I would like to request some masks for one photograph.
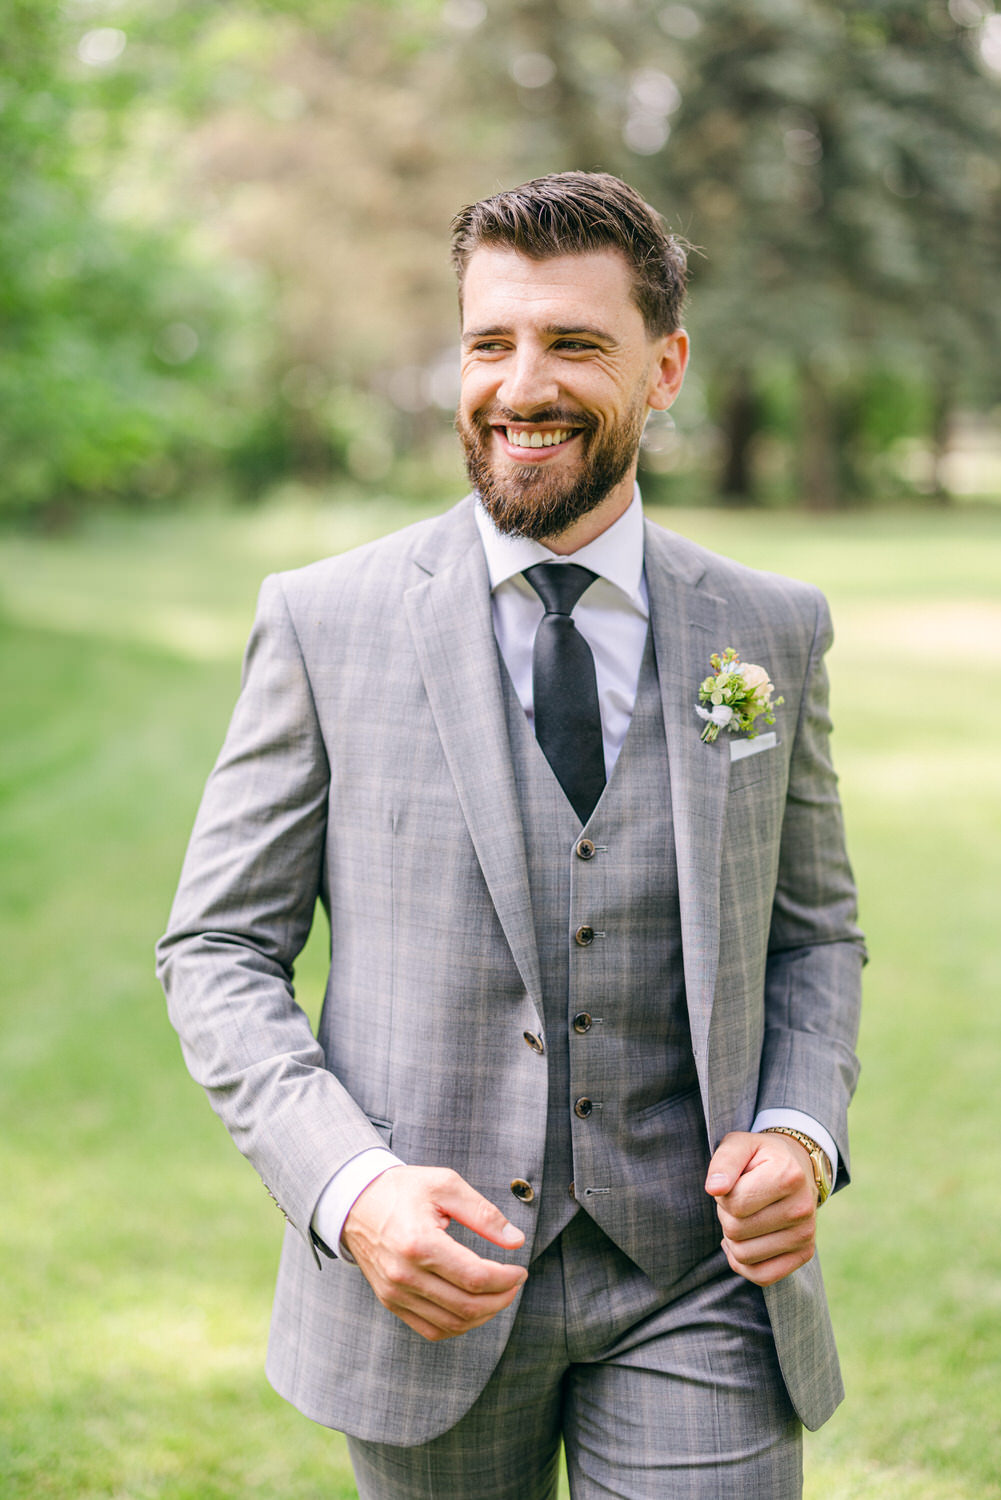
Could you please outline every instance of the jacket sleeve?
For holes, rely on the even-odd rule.
[[[295,998],[292,967],[309,934],[322,881],[330,773],[308,678],[280,577],[265,580],[245,659],[242,689],[221,754],[205,788],[166,933],[157,948],[158,971],[189,1070],[289,1221],[310,1241],[314,1205],[332,1175],[360,1150],[385,1143],[325,1064],[324,1054]]]
[[[793,747],[768,948],[765,990],[765,1030],[757,1109],[792,1108],[810,1115],[827,1128],[837,1145],[840,1160],[837,1186],[843,1186],[849,1175],[847,1109],[857,1081],[858,1063],[855,1053],[865,948],[856,921],[856,891],[846,851],[837,783],[829,752],[828,684],[824,658],[833,636],[827,604],[818,593],[816,624]]]

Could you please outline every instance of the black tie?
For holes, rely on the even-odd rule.
[[[582,824],[587,822],[605,786],[604,752],[593,653],[571,618],[572,609],[597,575],[578,564],[535,564],[523,573],[539,596],[546,611],[535,638],[533,657],[533,693],[535,728],[538,743]]]

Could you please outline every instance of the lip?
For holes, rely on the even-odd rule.
[[[516,446],[510,443],[506,436],[506,426],[513,426],[517,431],[540,432],[566,430],[566,424],[557,424],[535,427],[528,425],[514,424],[492,425],[492,431],[501,450],[509,459],[520,464],[535,464],[555,461],[560,455],[567,453],[582,434],[583,429],[577,429],[568,440],[559,445],[535,448]]]

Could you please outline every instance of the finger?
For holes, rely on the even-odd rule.
[[[442,1228],[434,1224],[414,1227],[407,1233],[398,1233],[393,1239],[389,1253],[383,1260],[383,1269],[389,1278],[402,1284],[411,1284],[417,1278],[427,1275],[464,1293],[477,1296],[504,1293],[523,1284],[528,1272],[516,1262],[502,1263],[482,1257],[456,1240]]]
[[[501,1210],[476,1190],[457,1173],[451,1171],[442,1174],[442,1182],[435,1185],[434,1197],[437,1207],[450,1218],[462,1224],[484,1239],[505,1248],[516,1248],[524,1244],[525,1234],[508,1220]]]
[[[393,1308],[383,1304],[409,1327],[430,1342],[436,1342],[450,1336],[446,1334],[439,1328],[416,1312],[402,1308]]]
[[[441,1342],[447,1339],[460,1336],[479,1323],[452,1328],[443,1326],[423,1316],[421,1312],[405,1308],[388,1307],[389,1311],[393,1313],[428,1342]]]
[[[391,1249],[370,1264],[371,1278],[381,1299],[394,1304],[398,1301],[411,1306],[416,1296],[450,1310],[485,1304],[492,1298],[504,1298],[514,1294],[527,1278],[527,1270],[516,1264],[504,1264],[483,1259],[437,1228],[400,1239]]]
[[[815,1238],[811,1227],[800,1230],[791,1230],[778,1234],[766,1235],[750,1241],[733,1240],[728,1236],[724,1236],[723,1247],[744,1267],[763,1265],[770,1260],[787,1255],[799,1256],[802,1264],[814,1254]]]
[[[380,1297],[384,1305],[428,1339],[438,1339],[456,1336],[488,1321],[509,1306],[517,1296],[521,1283],[502,1293],[485,1296],[472,1296],[461,1292],[452,1285],[424,1273],[411,1284],[393,1282]]]
[[[779,1207],[786,1202],[816,1204],[816,1193],[810,1168],[809,1176],[796,1155],[781,1146],[777,1152],[768,1143],[760,1147],[731,1191],[718,1200],[731,1213],[740,1218],[750,1218],[763,1211]],[[794,1152],[801,1153],[809,1170],[809,1162],[802,1148],[794,1144]]]
[[[767,1235],[793,1230],[803,1225],[813,1226],[816,1214],[816,1205],[813,1196],[804,1190],[750,1214],[733,1211],[728,1201],[717,1201],[717,1215],[724,1234],[734,1241],[747,1241]]]
[[[445,1233],[454,1218],[476,1224],[500,1237],[523,1243],[523,1233],[509,1224],[509,1234],[504,1235],[505,1217],[452,1170],[399,1167],[387,1169],[360,1194],[347,1218],[340,1238],[369,1278],[376,1268],[393,1279],[406,1272],[405,1262],[437,1271],[473,1292],[506,1290],[525,1276],[518,1266],[483,1259]]]
[[[801,1252],[789,1252],[755,1263],[744,1262],[738,1258],[729,1242],[724,1239],[723,1248],[732,1271],[754,1284],[762,1287],[772,1285],[785,1278],[812,1258],[813,1250],[808,1255]]]
[[[717,1197],[729,1193],[745,1171],[757,1148],[759,1138],[747,1132],[732,1132],[726,1136],[717,1148],[710,1161],[705,1187],[708,1194]]]
[[[428,1299],[416,1298],[412,1309],[447,1336],[454,1336],[485,1323],[510,1306],[521,1288],[515,1287],[506,1293],[495,1296],[454,1301],[445,1294],[439,1299],[436,1291]]]

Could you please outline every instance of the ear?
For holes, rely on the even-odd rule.
[[[689,356],[689,339],[686,330],[680,329],[656,341],[654,353],[655,364],[651,374],[651,381],[647,397],[648,405],[655,410],[666,410],[673,404],[681,389]]]

